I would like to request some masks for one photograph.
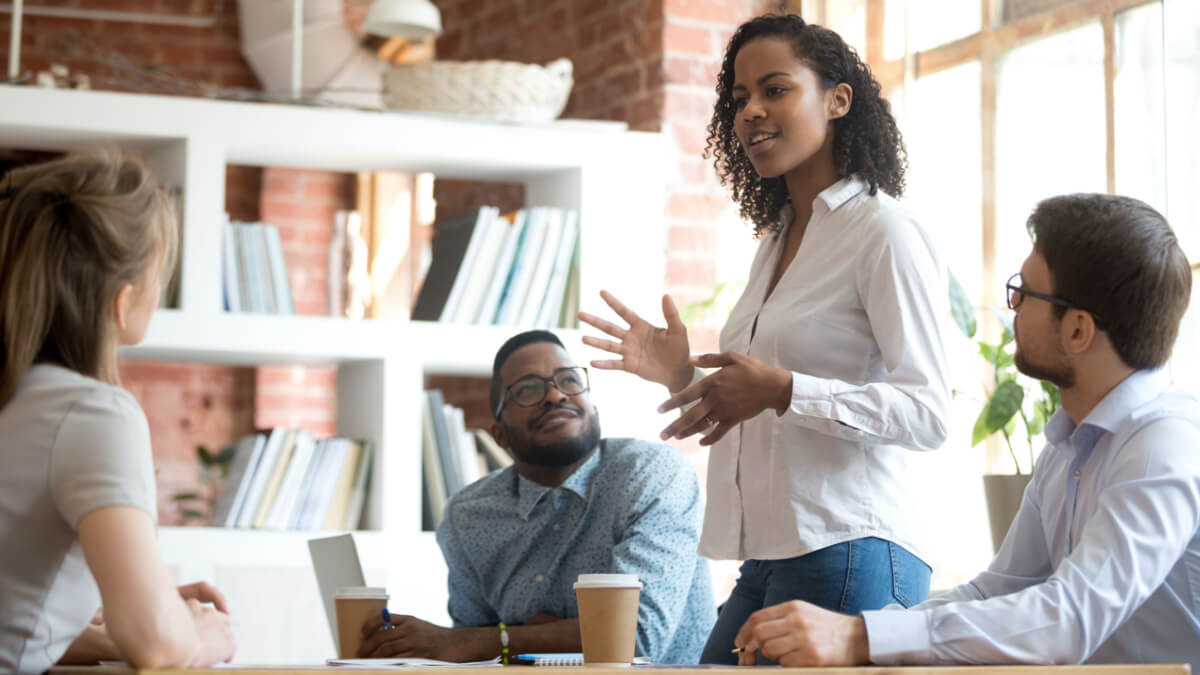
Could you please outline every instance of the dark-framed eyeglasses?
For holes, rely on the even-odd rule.
[[[589,391],[590,387],[587,368],[579,366],[557,368],[549,378],[533,374],[524,375],[505,388],[494,414],[495,419],[499,419],[506,401],[510,400],[522,407],[533,407],[544,401],[551,384],[565,396],[578,395]]]
[[[1006,285],[1006,302],[1009,309],[1017,309],[1022,303],[1027,295],[1032,297],[1070,309],[1085,311],[1092,315],[1095,322],[1100,323],[1099,316],[1065,299],[1032,291],[1024,287],[1020,273],[1016,273],[1010,277]]]

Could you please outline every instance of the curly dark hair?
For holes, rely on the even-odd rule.
[[[735,58],[744,45],[755,39],[772,37],[789,40],[795,55],[815,72],[827,90],[843,82],[851,87],[853,94],[850,112],[834,121],[833,157],[840,176],[857,174],[867,182],[872,196],[880,188],[897,198],[904,193],[907,157],[900,131],[877,82],[867,66],[836,32],[807,22],[794,14],[771,14],[750,19],[738,28],[727,45],[716,87],[717,99],[707,131],[707,143],[704,156],[713,158],[718,177],[730,190],[743,218],[753,223],[756,237],[779,229],[778,214],[789,199],[784,177],[764,178],[759,176],[744,151],[734,131],[736,109],[733,94]]]

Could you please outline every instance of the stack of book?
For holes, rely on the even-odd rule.
[[[246,223],[227,220],[224,225],[222,267],[226,311],[279,314],[295,314],[296,310],[285,263],[279,231],[275,226],[259,223]]]
[[[434,530],[440,524],[447,500],[459,490],[492,471],[506,467],[512,463],[511,457],[496,442],[487,431],[478,429],[469,430],[465,427],[463,410],[445,403],[442,392],[438,390],[425,391],[423,410],[422,472],[424,484],[423,515],[423,529]]]
[[[371,474],[372,447],[369,443],[341,438],[317,439],[308,430],[277,428],[242,438],[237,442],[229,473],[214,509],[212,526],[285,530],[354,530],[360,523]]]
[[[531,328],[573,327],[578,306],[579,284],[578,242],[579,238],[578,216],[576,210],[553,207],[533,207],[502,215],[496,207],[484,206],[475,211],[441,222],[436,226],[430,267],[413,308],[412,319],[452,323],[513,325]]]

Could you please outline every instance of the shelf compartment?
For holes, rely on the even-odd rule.
[[[253,366],[262,365],[330,365],[382,359],[394,355],[402,343],[403,325],[393,321],[355,320],[341,318],[229,313],[203,314],[174,310],[157,310],[152,318],[145,339],[137,345],[121,348],[121,358],[140,360],[161,360]]]

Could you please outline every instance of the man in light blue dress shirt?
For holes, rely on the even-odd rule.
[[[657,663],[696,663],[716,616],[707,560],[696,555],[703,509],[696,473],[681,452],[669,445],[617,438],[601,438],[598,417],[588,395],[587,371],[573,362],[554,333],[531,330],[511,338],[497,353],[492,380],[493,437],[511,453],[515,464],[471,484],[452,497],[436,535],[449,569],[449,611],[455,628],[443,628],[409,617],[393,617],[391,630],[374,630],[379,622],[368,624],[362,656],[417,656],[452,661],[476,661],[498,656],[506,639],[510,653],[581,651],[574,582],[580,573],[623,573],[636,575],[642,583],[636,639],[637,651]]]
[[[907,610],[889,608],[851,617],[796,602],[767,608],[752,616],[737,637],[744,663],[754,662],[757,651],[786,665],[1006,663],[1185,663],[1200,670],[1200,402],[1193,394],[1174,389],[1164,369],[1190,296],[1191,271],[1171,229],[1159,213],[1137,200],[1109,195],[1070,195],[1041,201],[1028,222],[1034,250],[1008,284],[1008,304],[1015,312],[1016,364],[1023,373],[1058,385],[1063,406],[1046,426],[1047,443],[1011,529],[990,567],[972,581]]]

